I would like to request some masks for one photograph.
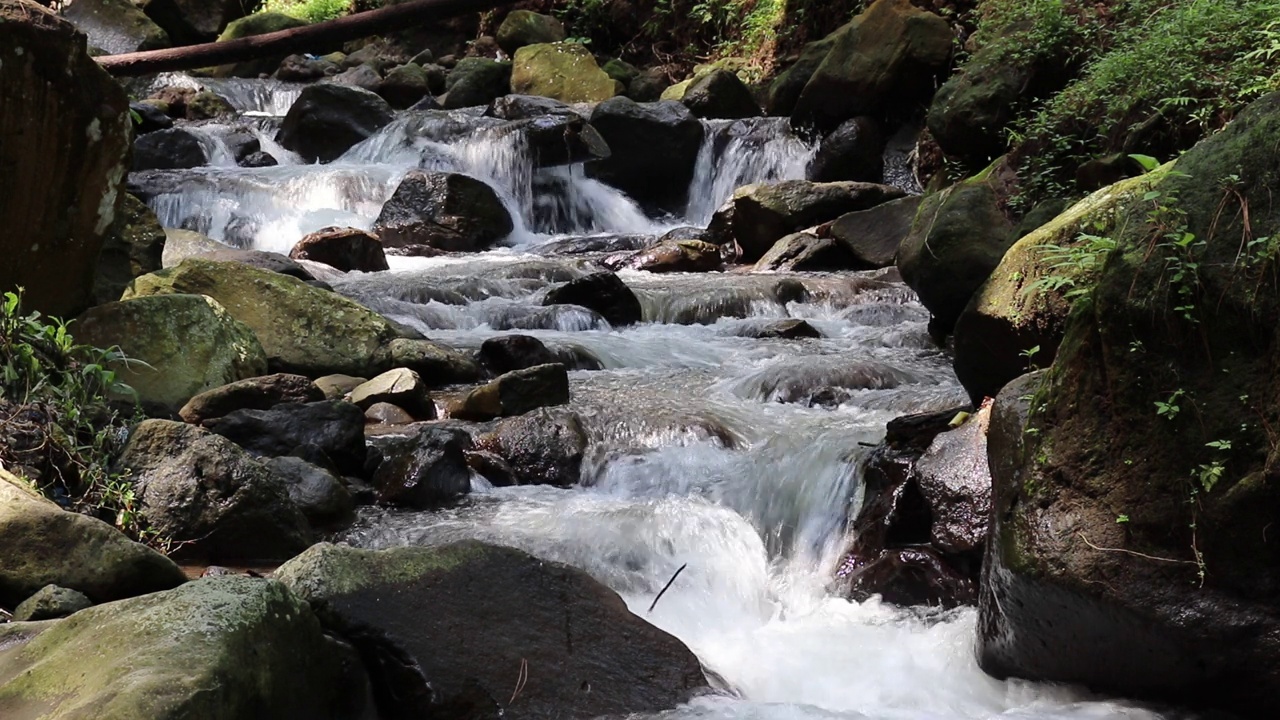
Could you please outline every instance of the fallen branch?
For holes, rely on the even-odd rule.
[[[402,4],[388,6],[306,26],[233,40],[166,49],[97,57],[97,62],[113,76],[131,76],[215,66],[255,59],[265,56],[303,52],[314,48],[337,45],[347,41],[442,20],[465,14],[482,12],[504,5],[512,4],[517,0],[415,0]]]
[[[658,594],[655,598],[648,611],[652,612],[661,598],[671,586],[682,571],[687,567],[687,563],[685,563],[677,570]]]

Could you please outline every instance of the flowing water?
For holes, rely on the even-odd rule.
[[[444,342],[467,349],[512,328],[598,359],[604,370],[571,372],[572,408],[580,414],[591,441],[578,488],[492,487],[476,476],[471,496],[457,508],[429,513],[368,509],[340,540],[369,549],[481,537],[579,567],[622,594],[634,612],[682,639],[699,657],[720,691],[658,716],[666,719],[721,718],[735,720],[1026,718],[1157,718],[1162,716],[1127,702],[1089,697],[1082,689],[989,678],[974,661],[975,611],[943,612],[846,601],[830,588],[850,518],[861,501],[859,463],[895,415],[950,408],[966,400],[946,358],[927,338],[927,313],[892,273],[653,275],[625,270],[621,276],[642,300],[645,322],[617,330],[589,310],[540,306],[548,287],[592,271],[591,257],[558,255],[568,237],[612,233],[651,237],[673,226],[705,223],[738,184],[802,176],[811,150],[774,120],[710,123],[685,217],[649,219],[623,194],[586,176],[581,166],[534,170],[518,134],[472,112],[409,114],[327,167],[296,164],[253,170],[219,167],[180,173],[150,200],[166,225],[193,228],[238,245],[285,252],[305,232],[338,222],[368,228],[406,170],[416,167],[462,171],[492,184],[518,220],[508,247],[468,257],[391,258],[391,272],[349,275],[331,281],[335,289]],[[764,340],[746,337],[772,320],[803,317],[825,335],[822,339]],[[281,106],[269,93],[235,86],[237,108],[269,115]],[[650,604],[680,567],[685,567],[652,610]],[[269,137],[272,120],[250,121]]]

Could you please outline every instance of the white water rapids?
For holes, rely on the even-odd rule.
[[[849,720],[1171,718],[1126,702],[1095,698],[1080,689],[987,677],[976,665],[974,610],[943,612],[846,601],[828,588],[860,497],[859,461],[896,415],[949,408],[965,401],[946,358],[927,338],[927,314],[901,283],[874,273],[653,275],[628,271],[620,274],[642,299],[646,322],[616,331],[587,314],[545,311],[539,304],[548,287],[591,270],[583,260],[539,253],[549,234],[538,224],[539,208],[569,224],[562,234],[655,233],[681,224],[703,224],[738,184],[802,176],[810,150],[776,121],[710,124],[685,218],[648,219],[622,193],[586,177],[580,166],[533,172],[517,135],[500,133],[472,113],[405,117],[330,165],[243,169],[227,167],[190,171],[180,189],[152,200],[165,225],[196,229],[228,242],[285,252],[306,232],[337,223],[368,227],[406,169],[420,167],[465,172],[492,184],[518,219],[510,247],[467,258],[391,258],[391,273],[352,274],[331,284],[338,290],[443,342],[469,349],[514,327],[555,347],[578,347],[599,358],[605,370],[571,372],[573,403],[591,438],[580,487],[565,489],[535,486],[494,489],[477,476],[471,498],[450,511],[410,512],[368,508],[341,541],[372,548],[482,537],[580,567],[621,594],[635,613],[680,638],[697,654],[721,690],[658,716],[667,720]],[[786,317],[805,318],[825,335],[823,339],[759,340],[740,336],[751,327]],[[274,102],[237,85],[239,109],[271,111]],[[648,606],[680,566],[686,566],[651,613]]]

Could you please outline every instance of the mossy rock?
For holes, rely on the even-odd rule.
[[[445,109],[453,109],[486,105],[495,99],[508,93],[513,70],[512,63],[477,57],[469,57],[458,61],[446,78],[445,85],[446,92],[443,103]]]
[[[166,240],[166,232],[153,211],[143,202],[131,194],[123,193],[112,230],[105,239],[96,264],[93,291],[95,303],[100,304],[117,300],[130,282],[138,276],[161,269]]]
[[[255,13],[230,22],[218,37],[216,42],[226,42],[289,29],[304,27],[310,23],[280,12],[268,12]],[[209,75],[216,77],[246,77],[253,78],[274,72],[287,55],[281,54],[211,68],[206,71]]]
[[[616,95],[616,81],[599,68],[593,56],[585,46],[575,43],[553,43],[547,44],[525,45],[514,53],[510,90],[515,93],[547,97],[567,103],[591,103],[606,100]]]
[[[825,59],[841,34],[850,31],[848,23],[822,39],[808,43],[804,46],[798,59],[772,81],[769,87],[766,100],[766,108],[769,115],[786,116],[791,114],[806,84]]]
[[[641,75],[641,71],[634,66],[618,58],[613,58],[604,63],[601,69],[610,77],[626,85],[630,85],[633,80]]]
[[[509,55],[514,55],[520,48],[531,45],[562,42],[567,37],[563,24],[554,17],[526,10],[514,10],[507,15],[496,32],[496,40],[499,47]]]

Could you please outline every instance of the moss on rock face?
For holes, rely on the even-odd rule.
[[[218,37],[216,42],[226,42],[269,33],[306,26],[307,22],[281,12],[259,12],[230,22]],[[279,55],[224,65],[209,69],[209,74],[219,77],[253,77],[274,72],[285,56]]]
[[[615,96],[616,81],[600,69],[591,53],[585,46],[575,43],[551,43],[524,46],[515,51],[511,79],[511,92],[553,98],[567,103],[600,102]]]

